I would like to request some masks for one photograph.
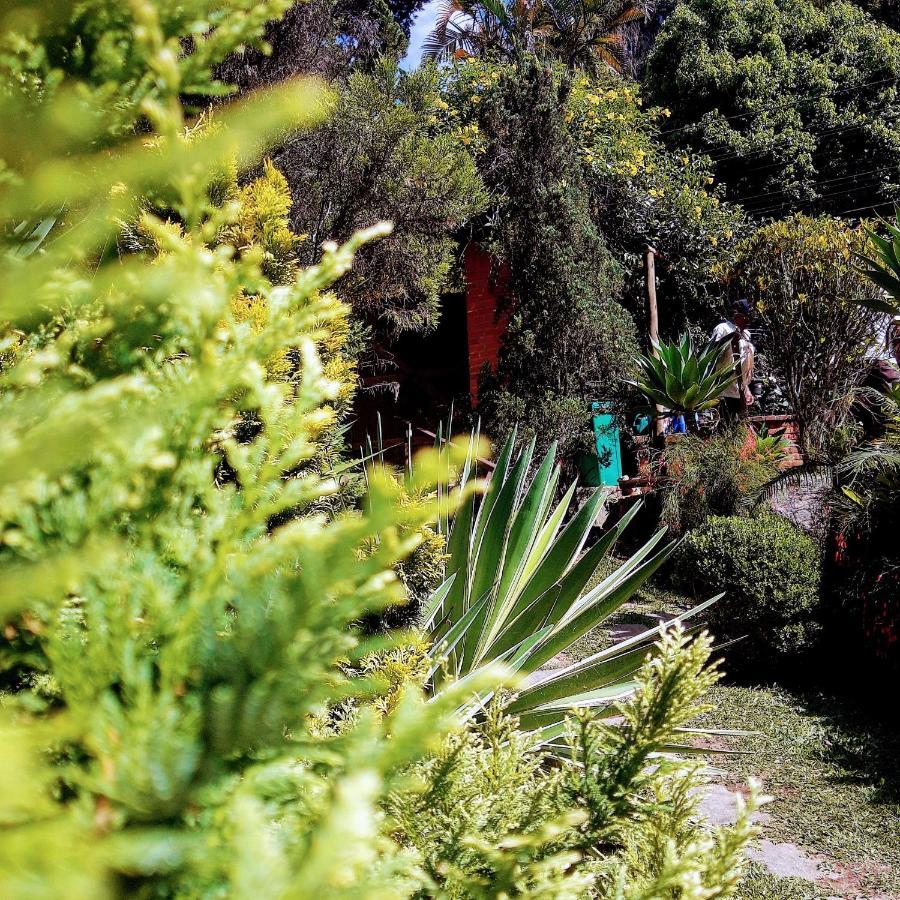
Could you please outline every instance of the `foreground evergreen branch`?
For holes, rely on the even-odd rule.
[[[718,677],[714,668],[707,668],[711,644],[705,634],[692,642],[677,628],[661,635],[653,653],[637,673],[635,696],[614,709],[622,723],[610,724],[604,714],[583,709],[572,722],[567,735],[568,762],[547,765],[550,758],[531,752],[530,739],[516,729],[517,721],[503,713],[503,697],[492,702],[478,729],[450,737],[441,752],[417,769],[423,785],[421,793],[396,793],[388,804],[403,839],[423,854],[424,867],[444,897],[531,896],[561,898],[589,896],[613,898],[708,898],[732,896],[743,872],[743,848],[756,832],[750,818],[761,800],[754,786],[734,829],[702,829],[697,826],[697,786],[702,782],[696,764],[675,758],[668,751],[684,738],[684,724],[705,709],[701,696]]]
[[[359,234],[342,247],[327,245],[320,264],[300,272],[292,262],[281,184],[271,167],[247,187],[238,187],[236,171],[280,135],[314,117],[320,87],[293,85],[219,112],[213,121],[188,121],[178,94],[213,84],[194,79],[207,66],[252,37],[285,5],[89,4],[88,13],[47,20],[36,7],[10,42],[31,52],[5,56],[1,94],[6,178],[0,188],[0,256],[4,332],[1,407],[4,739],[0,883],[5,897],[118,894],[119,879],[167,894],[223,892],[231,896],[376,893],[385,885],[404,895],[420,882],[415,866],[379,831],[379,799],[393,777],[435,744],[461,701],[458,696],[427,707],[412,693],[398,699],[389,715],[362,712],[336,745],[338,729],[320,714],[349,696],[372,692],[365,681],[349,678],[339,664],[364,652],[350,623],[403,598],[391,568],[417,544],[416,529],[435,517],[423,487],[435,466],[421,465],[423,484],[402,485],[386,477],[371,478],[365,512],[326,516],[322,501],[336,490],[322,456],[337,431],[353,368],[340,355],[347,308],[325,290],[349,268],[360,244],[387,232],[382,225]],[[80,75],[55,67],[42,41],[98,48],[79,64]],[[109,81],[105,45],[86,40],[93,27],[122,41],[121,82]],[[40,245],[22,246],[24,215],[45,219],[62,208]],[[62,123],[72,139],[50,138],[49,122]],[[14,115],[25,114],[25,128],[7,128]],[[272,837],[272,822],[285,824],[283,838]],[[110,104],[117,114],[99,116],[99,104]],[[182,52],[190,29],[193,53]]]
[[[524,740],[498,712],[480,735],[464,730],[458,710],[499,687],[502,673],[488,664],[427,700],[421,689],[428,654],[421,641],[364,640],[354,623],[405,598],[394,568],[420,543],[423,527],[449,512],[434,482],[466,457],[425,455],[406,480],[375,469],[362,506],[335,500],[342,417],[354,389],[347,309],[328,288],[350,268],[356,249],[388,231],[377,225],[339,247],[327,243],[318,265],[297,268],[284,182],[272,165],[256,166],[267,146],[320,115],[321,86],[295,83],[208,116],[184,108],[180,98],[222,91],[208,73],[223,56],[256,37],[287,3],[116,3],[98,0],[74,7],[17,3],[0,14],[0,319],[0,589],[0,893],[4,897],[240,897],[576,896],[588,890],[610,893],[613,875],[630,889],[688,875],[711,892],[728,883],[721,842],[675,845],[647,875],[628,860],[641,838],[613,818],[645,801],[613,802],[611,814],[565,777],[509,751]],[[672,637],[660,645],[667,667],[646,670],[627,746],[605,745],[588,759],[593,773],[613,772],[626,795],[651,784],[647,761],[705,684],[702,655]],[[473,829],[420,814],[415,832],[404,811],[449,791],[454,746],[485,763],[467,807],[453,800],[447,816],[482,815]],[[485,819],[508,798],[507,765],[553,790],[522,815]],[[587,827],[605,814],[602,842]]]

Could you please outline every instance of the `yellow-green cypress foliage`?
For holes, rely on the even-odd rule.
[[[339,356],[347,311],[327,289],[350,265],[363,234],[303,271],[266,270],[288,241],[272,208],[252,218],[247,203],[274,195],[251,183],[236,201],[216,196],[216,182],[230,158],[249,164],[283,133],[317,118],[322,88],[295,84],[220,112],[216,127],[196,133],[178,98],[198,88],[198,70],[253,35],[283,4],[184,4],[181,32],[167,3],[84,3],[75,14],[24,4],[0,15],[4,29],[16,28],[29,57],[5,56],[0,103],[0,151],[6,173],[0,193],[0,317],[10,354],[0,375],[0,585],[3,639],[0,891],[5,897],[104,896],[128,892],[238,896],[402,896],[423,884],[424,875],[383,826],[378,804],[398,774],[440,740],[457,700],[425,706],[413,691],[392,697],[388,716],[364,707],[338,743],[313,727],[322,711],[360,690],[342,665],[364,653],[351,622],[402,597],[392,567],[415,546],[414,532],[432,517],[424,484],[438,469],[425,464],[406,487],[374,474],[364,511],[325,518],[316,505],[336,487],[310,466],[348,393],[350,378],[328,355]],[[149,244],[116,250],[126,222],[138,222]],[[273,377],[267,363],[285,352],[297,359],[289,377]],[[257,297],[267,314],[251,321],[240,311],[239,297]],[[241,227],[259,239],[261,254],[231,242]],[[53,228],[34,246],[21,239],[49,218]],[[250,435],[237,430],[250,417],[259,425]],[[61,46],[81,56],[50,59]],[[266,189],[279,179],[265,170]]]
[[[323,441],[331,440],[352,380],[341,358],[347,311],[328,289],[349,268],[356,248],[385,229],[363,233],[303,271],[290,268],[282,184],[273,169],[235,189],[232,171],[256,165],[273,143],[322,114],[322,87],[296,83],[220,110],[212,128],[186,114],[180,98],[217,90],[209,69],[288,4],[93,0],[73,7],[17,2],[0,11],[0,318],[2,334],[0,465],[0,894],[4,897],[404,897],[413,895],[570,897],[624,882],[635,897],[667,897],[676,877],[684,898],[727,895],[686,889],[727,883],[732,855],[683,839],[646,874],[628,861],[643,846],[624,820],[603,882],[584,829],[604,812],[596,798],[651,786],[640,764],[693,706],[707,649],[662,643],[663,667],[647,671],[630,722],[642,745],[603,732],[590,765],[590,791],[549,772],[557,807],[537,798],[529,813],[511,793],[528,777],[532,794],[545,770],[506,747],[525,749],[510,725],[467,736],[456,716],[473,692],[495,687],[495,674],[447,688],[426,705],[420,692],[424,647],[400,654],[363,642],[352,623],[403,598],[394,567],[415,548],[437,511],[429,488],[448,463],[426,456],[405,481],[374,471],[363,508],[325,515],[321,504],[337,487],[320,466]],[[480,756],[482,774],[462,794],[441,775],[448,739]],[[436,802],[411,821],[402,811],[429,795]],[[274,371],[271,361],[288,356],[291,366]],[[614,762],[623,775],[606,784]]]

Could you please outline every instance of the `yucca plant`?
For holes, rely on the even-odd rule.
[[[677,343],[654,343],[654,353],[640,355],[636,360],[641,372],[638,380],[626,382],[634,386],[652,402],[672,412],[685,413],[698,412],[715,406],[725,390],[737,377],[737,366],[724,351],[730,340],[730,335],[718,340],[710,340],[701,351],[696,349],[690,334],[686,332]]]
[[[641,549],[592,588],[590,582],[617,539],[639,509],[637,505],[585,552],[584,548],[607,494],[598,490],[566,521],[577,488],[574,483],[554,505],[559,475],[552,446],[530,479],[534,440],[515,456],[515,433],[505,445],[483,494],[469,493],[454,518],[448,544],[447,578],[425,607],[425,624],[432,641],[428,687],[436,695],[447,681],[472,678],[485,667],[500,662],[524,676],[523,685],[511,695],[507,711],[519,717],[521,728],[531,733],[534,746],[549,745],[564,732],[566,711],[578,707],[610,706],[633,690],[633,677],[659,633],[655,628],[563,667],[546,669],[548,663],[617,611],[669,557],[678,542],[665,540],[665,529],[658,532]],[[475,695],[465,711],[466,716],[478,715],[488,697]],[[471,462],[464,467],[461,483],[465,484],[472,471]],[[679,618],[691,616],[708,606],[707,601]]]

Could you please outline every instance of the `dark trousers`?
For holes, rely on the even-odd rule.
[[[721,422],[727,425],[731,425],[736,423],[747,416],[747,412],[746,408],[739,398],[721,397],[719,408]]]

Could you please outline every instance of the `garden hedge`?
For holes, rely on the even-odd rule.
[[[677,553],[675,579],[680,586],[702,596],[724,593],[723,598],[711,607],[709,625],[719,640],[742,638],[738,651],[730,654],[732,663],[772,663],[803,652],[815,643],[819,629],[821,553],[814,541],[783,517],[771,514],[751,518],[733,516],[711,517],[700,527],[689,533]]]

